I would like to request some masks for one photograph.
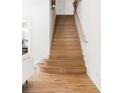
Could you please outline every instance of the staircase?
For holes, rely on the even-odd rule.
[[[73,16],[57,16],[56,22],[55,29],[52,46],[50,55],[48,60],[44,60],[46,61],[43,63],[38,64],[38,66],[35,72],[31,78],[29,79],[27,84],[23,88],[23,93],[100,93],[99,91],[93,83],[89,78],[86,73],[86,68],[84,62],[82,53],[79,40],[78,34]]]
[[[50,59],[46,61],[46,62],[39,65],[39,70],[44,72],[51,73],[69,74],[85,74],[86,72],[86,68],[84,62],[81,48],[80,43],[76,26],[74,18],[74,16],[57,16],[55,27],[55,29],[52,45],[51,52],[49,58]]]

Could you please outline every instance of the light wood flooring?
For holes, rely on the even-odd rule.
[[[51,52],[49,58],[50,59],[45,60],[44,63],[40,63],[35,71],[35,72],[26,85],[23,86],[23,93],[100,93],[96,87],[93,83],[89,78],[86,73],[86,69],[83,57],[79,39],[77,30],[74,18],[74,16],[57,16],[55,27],[55,30],[52,45]]]

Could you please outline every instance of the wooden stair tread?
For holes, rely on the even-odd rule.
[[[59,60],[55,59],[57,60],[51,59],[44,61],[47,62],[59,62],[63,63],[64,62],[68,63],[69,62],[74,63],[72,62],[77,62],[81,63],[83,60],[84,59],[78,60],[80,59],[76,60],[72,59],[74,60],[64,60],[66,59]]]
[[[63,66],[51,65],[47,64],[49,65],[40,65],[39,68],[43,69],[47,68],[45,69],[86,69],[82,67],[84,66],[83,65],[81,66],[76,67],[78,66]]]
[[[47,73],[52,73],[50,74],[54,73],[65,74],[65,73],[72,74],[82,74],[86,73],[86,70],[80,69],[81,68],[77,69],[79,68],[75,69],[74,68],[70,69],[58,69],[54,68],[56,69],[52,68],[54,69],[49,68],[51,69],[48,68],[46,69],[41,69],[39,70]]]
[[[49,67],[47,66],[54,67],[66,67],[64,68],[68,67],[70,68],[77,67],[85,67],[85,65],[82,61],[82,63],[72,62],[71,63],[67,62],[45,62],[47,63],[43,63],[39,64],[39,67]]]

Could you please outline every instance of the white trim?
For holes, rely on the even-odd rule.
[[[56,7],[55,9],[51,8],[51,2],[52,4],[51,0],[49,0],[49,5],[50,3],[49,8],[49,14],[50,12],[49,16],[50,20],[50,25],[49,23],[50,29],[49,28],[50,32],[50,51],[51,49],[52,45],[51,47],[52,43],[53,35],[55,27],[56,15],[56,10],[55,12]]]
[[[85,46],[83,45],[89,42],[87,41],[85,36],[83,32],[84,32],[80,21],[78,16],[76,12],[74,15],[77,28],[80,42],[81,47],[82,51],[82,55],[84,55],[83,50],[84,52],[83,48],[84,49],[83,47]],[[86,67],[87,69],[87,64],[85,62]],[[85,60],[85,55],[84,58]]]
[[[52,24],[53,24],[52,33],[51,39],[50,42],[50,51],[52,46],[52,41],[54,40],[52,40],[54,35],[55,29],[56,16],[56,13],[54,19],[54,20]],[[51,16],[51,15],[50,14],[50,16]],[[51,30],[50,29],[50,31],[51,31]]]
[[[88,43],[88,40],[87,42],[86,37],[83,32],[83,28],[80,21],[78,16],[76,12],[74,16],[75,17],[76,25],[78,30],[79,36],[81,43],[83,42],[84,43]]]
[[[98,86],[99,82],[95,82],[97,81],[92,77],[94,76],[90,75],[88,70],[87,69],[87,74],[89,77],[99,90],[100,92],[101,90],[101,89],[99,85]]]

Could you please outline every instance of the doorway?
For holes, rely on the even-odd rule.
[[[56,0],[56,15],[73,15],[74,13],[73,0]]]

